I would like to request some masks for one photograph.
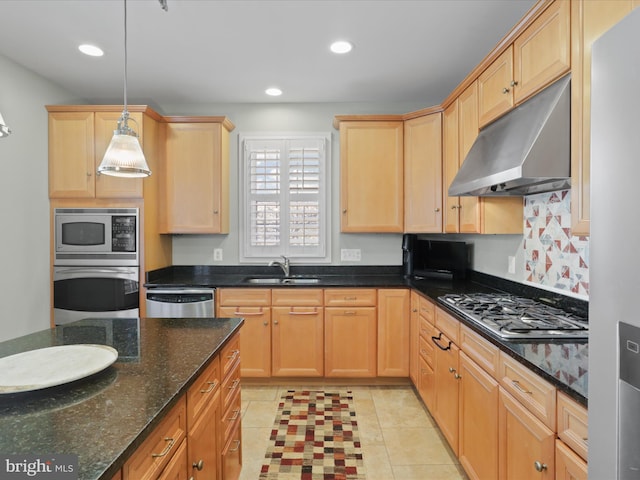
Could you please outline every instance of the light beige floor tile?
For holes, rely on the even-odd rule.
[[[257,480],[262,466],[269,443],[269,437],[272,429],[267,428],[245,428],[243,425],[242,435],[243,463],[240,480]]]
[[[401,428],[383,429],[383,434],[386,447],[392,465],[456,464],[457,460],[443,443],[443,441],[437,430],[430,428]]]
[[[277,400],[279,397],[278,392],[279,394],[280,386],[242,386],[242,399],[247,401],[256,400],[268,401],[271,400]]]
[[[414,465],[410,466],[392,466],[393,472],[395,478],[399,480],[467,480],[468,478],[464,473],[462,469],[459,465]]]
[[[356,419],[358,426],[359,436],[363,446],[384,445],[384,440],[382,435],[382,431],[379,424],[375,406],[372,399],[362,399],[355,403]]]
[[[435,424],[432,418],[423,405],[418,399],[412,389],[407,388],[405,389],[397,389],[373,390],[371,393],[376,409],[380,425],[383,429],[388,428],[418,427],[433,428]]]
[[[242,419],[243,427],[264,427],[268,428],[272,427],[277,413],[278,406],[278,402],[272,401],[250,401]]]
[[[394,480],[394,477],[385,446],[370,446],[363,450],[363,461],[367,480]]]

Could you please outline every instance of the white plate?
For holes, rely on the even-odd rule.
[[[103,370],[115,362],[118,356],[118,351],[110,346],[85,344],[49,347],[25,352],[5,357],[0,359],[0,394],[14,393],[37,390],[66,383],[84,378]]]

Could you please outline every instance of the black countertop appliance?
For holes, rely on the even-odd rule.
[[[403,272],[405,277],[412,278],[417,278],[421,277],[428,278],[461,279],[465,278],[469,262],[468,244],[461,241],[448,241],[424,239],[420,239],[414,234],[404,234],[402,243],[403,255]]]

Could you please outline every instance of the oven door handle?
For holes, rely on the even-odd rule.
[[[83,278],[89,278],[99,276],[109,278],[118,278],[139,281],[139,272],[138,267],[115,267],[111,268],[107,267],[54,267],[54,282],[56,281]]]
[[[434,336],[431,337],[434,344],[439,348],[444,351],[450,350],[452,342],[450,341],[449,340],[448,346],[444,347],[437,342],[442,339],[442,332],[439,332],[441,333],[437,336],[438,337]]]

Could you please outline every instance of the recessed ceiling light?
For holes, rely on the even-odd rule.
[[[276,87],[270,87],[272,88],[267,88],[265,91],[266,94],[272,96],[279,96],[283,93],[282,90]]]
[[[99,57],[104,55],[104,54],[103,50],[96,46],[88,44],[83,44],[78,47],[78,48],[81,52],[89,56]]]
[[[337,41],[331,44],[330,49],[333,53],[340,54],[344,54],[349,52],[352,50],[353,46],[350,42],[340,40],[342,41]]]

